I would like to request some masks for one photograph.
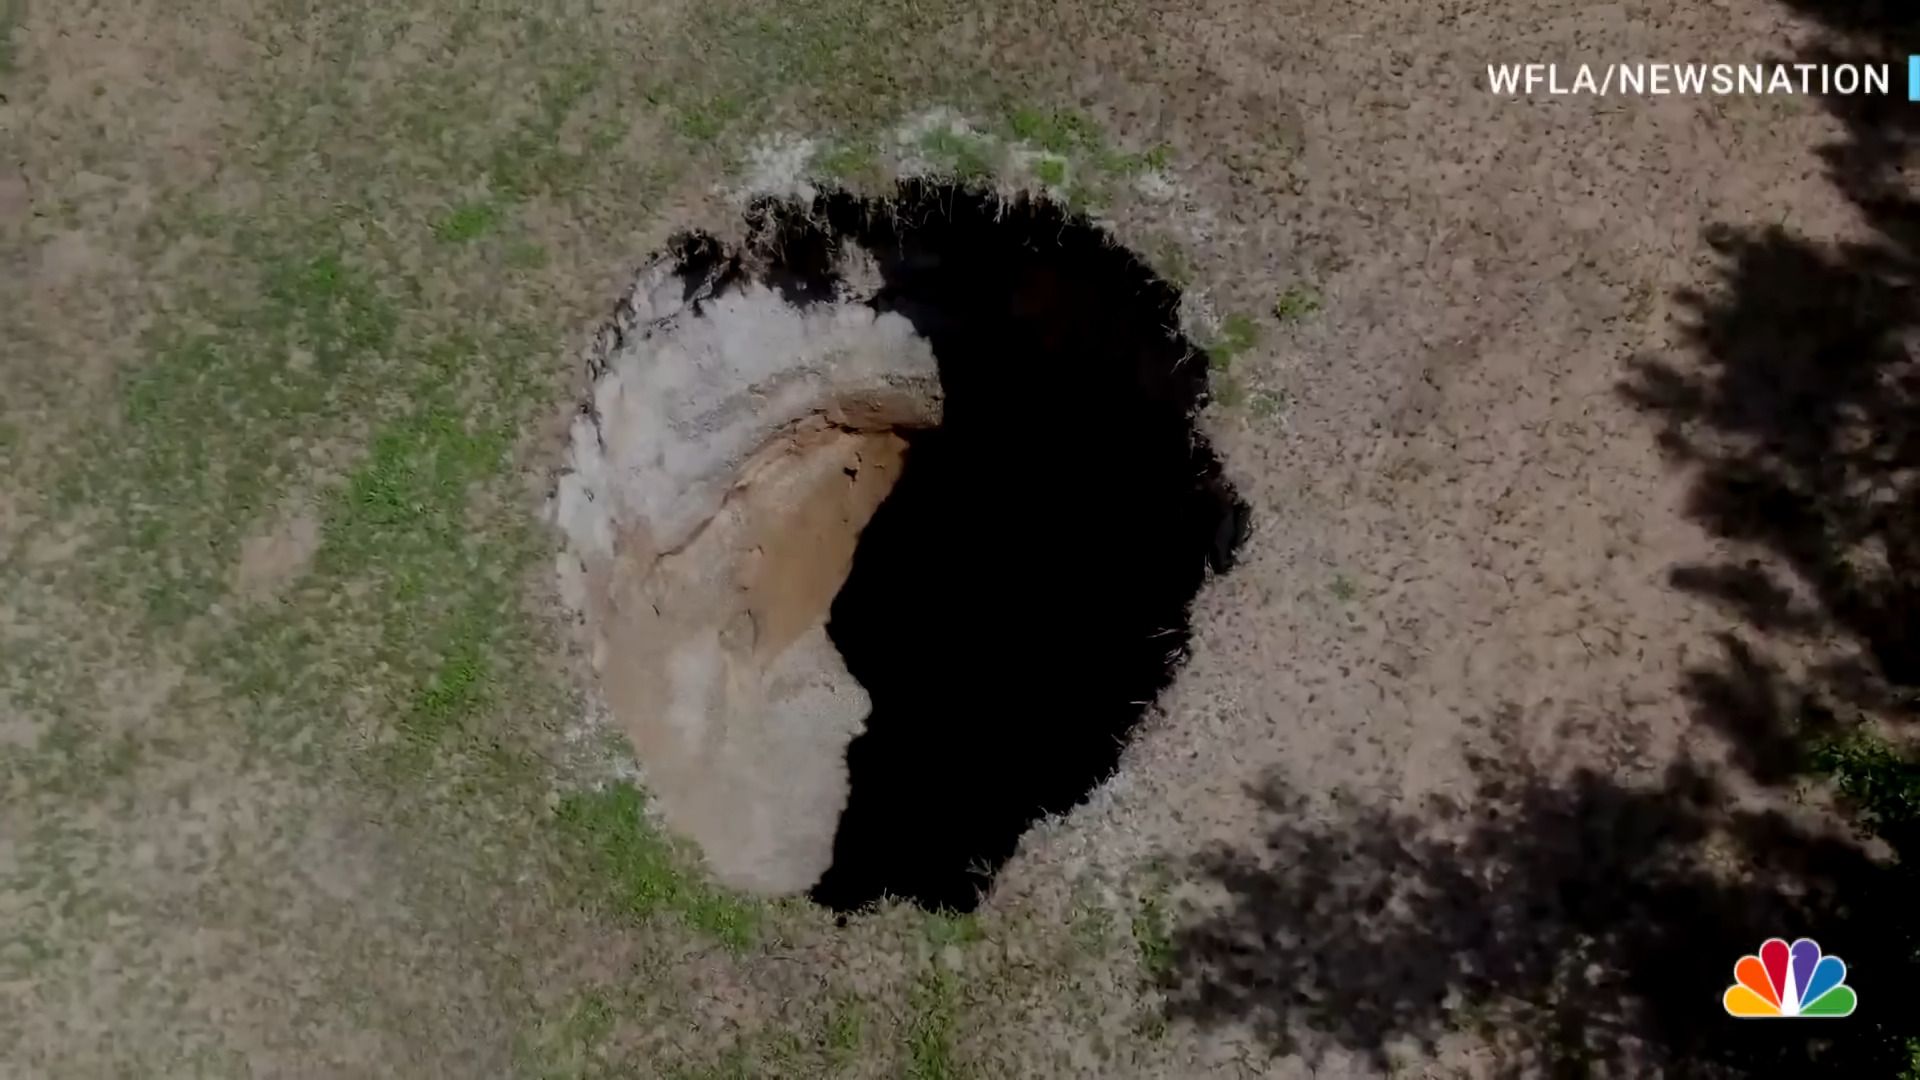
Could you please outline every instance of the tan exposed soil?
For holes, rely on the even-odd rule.
[[[737,887],[774,894],[796,892],[812,884],[830,861],[833,830],[846,798],[845,745],[857,732],[868,701],[841,664],[824,630],[828,607],[846,579],[859,534],[897,478],[905,442],[891,433],[856,434],[821,423],[810,431],[781,437],[749,460],[720,513],[684,549],[654,552],[643,533],[623,533],[610,566],[590,570],[588,592],[608,705],[630,735],[668,825],[699,843],[717,877]],[[705,665],[728,672],[719,700],[712,700]],[[688,643],[709,645],[711,653],[689,655]]]

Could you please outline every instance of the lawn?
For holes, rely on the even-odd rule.
[[[755,140],[776,131],[817,141],[817,175],[869,173],[885,135],[916,108],[954,105],[1009,119],[1008,94],[1047,92],[1046,78],[994,80],[931,44],[946,16],[899,2],[613,9],[603,4],[238,2],[221,6],[93,0],[6,8],[4,136],[34,188],[1,208],[9,261],[0,306],[12,313],[0,374],[0,647],[0,779],[8,809],[0,837],[0,1043],[46,1075],[242,1075],[257,1071],[546,1076],[965,1075],[965,1039],[1003,1010],[1132,963],[1125,941],[1088,956],[1067,932],[954,930],[943,917],[892,909],[843,929],[805,903],[764,904],[708,886],[689,853],[648,826],[623,743],[594,725],[550,590],[551,539],[538,516],[584,345],[632,269],[676,227],[729,214],[714,188],[739,174]],[[1006,969],[1002,944],[1026,936],[1042,955]]]

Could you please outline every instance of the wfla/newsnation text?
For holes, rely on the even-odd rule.
[[[1565,65],[1542,63],[1488,65],[1488,86],[1493,93],[1512,96],[1544,93],[1556,95],[1818,95],[1891,94],[1892,64],[1822,63],[1682,63],[1650,62]]]

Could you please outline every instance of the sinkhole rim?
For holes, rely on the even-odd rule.
[[[910,178],[886,196],[828,189],[810,200],[763,196],[748,205],[744,238],[732,244],[699,229],[677,232],[653,265],[668,264],[691,321],[719,313],[731,298],[764,288],[797,313],[860,306],[904,318],[931,351],[937,370],[938,421],[839,416],[827,430],[903,440],[903,464],[854,538],[851,566],[832,594],[823,628],[847,673],[871,701],[859,729],[843,746],[847,794],[834,818],[831,858],[812,885],[797,891],[843,920],[890,896],[929,910],[971,911],[1037,822],[1083,804],[1112,778],[1124,748],[1186,661],[1192,601],[1208,576],[1229,571],[1251,531],[1250,514],[1196,419],[1212,395],[1206,359],[1180,329],[1181,292],[1085,215],[1031,192],[1008,196],[960,184]],[[916,589],[941,596],[940,574],[913,579],[912,560],[873,554],[877,529],[914,551],[952,554],[938,544],[970,526],[941,518],[943,504],[1007,508],[1040,519],[1063,510],[1097,527],[1090,542],[1052,577],[1021,575],[1012,566],[1025,535],[1018,528],[978,531],[972,560],[999,559],[1015,581],[1057,603],[1050,617],[1078,627],[1090,645],[1072,645],[1061,667],[1109,682],[1139,707],[1085,709],[1093,748],[1057,755],[1075,770],[1071,782],[1052,783],[1037,769],[1010,766],[1002,777],[1016,793],[1003,805],[965,813],[901,814],[866,777],[897,772],[918,751],[895,714],[915,714],[909,681],[873,673],[888,638],[917,639],[927,647],[901,661],[962,700],[979,693],[960,679],[979,646],[887,605],[886,596]],[[994,468],[1018,473],[1019,453],[992,433],[1033,416],[1019,413],[1020,399],[1058,400],[1068,388],[1080,396],[1050,427],[1101,451],[1070,457],[1075,485],[1024,484],[997,502],[984,495]],[[885,870],[873,824],[891,820],[921,823],[944,858],[903,876]],[[973,594],[948,597],[961,627],[984,631],[989,601],[1010,599],[962,561],[942,573],[973,582]],[[1106,566],[1129,587],[1155,559],[1180,564],[1132,604],[1117,603],[1085,568]],[[1029,365],[1019,393],[992,400],[992,364],[1037,358],[1060,362]],[[623,304],[610,337],[614,348],[651,325],[633,302]],[[1150,623],[1165,650],[1151,663],[1128,636]],[[1076,700],[1057,681],[1032,697],[1072,713]],[[1020,280],[1016,289],[1000,273],[963,274],[1005,256]],[[598,386],[618,357],[603,349],[588,364]],[[991,842],[966,838],[965,821],[992,820]],[[895,505],[909,492],[932,485],[920,511]],[[927,786],[953,795],[961,764]],[[581,414],[600,425],[596,397]],[[822,409],[847,413],[846,402],[825,402]],[[961,751],[967,767],[988,759]],[[1075,615],[1076,604],[1101,616]]]

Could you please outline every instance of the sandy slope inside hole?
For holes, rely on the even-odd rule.
[[[559,483],[551,511],[570,542],[561,559],[563,588],[585,619],[606,703],[633,741],[649,789],[668,826],[698,842],[718,879],[736,887],[773,894],[803,891],[826,869],[846,791],[845,751],[871,706],[823,631],[829,606],[849,571],[859,534],[897,479],[906,443],[893,431],[937,425],[942,399],[931,349],[899,315],[876,315],[856,289],[801,308],[752,279],[713,292],[699,269],[667,260],[648,269],[595,351],[594,404],[575,424],[569,471]]]

